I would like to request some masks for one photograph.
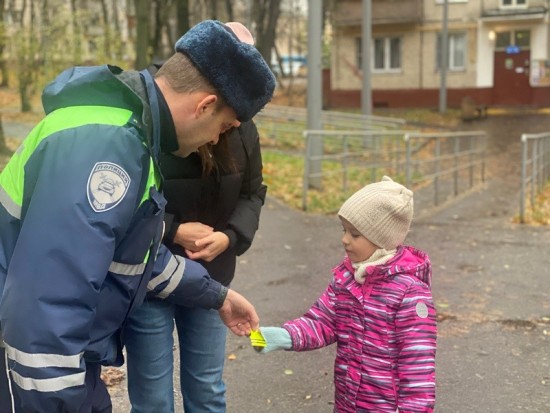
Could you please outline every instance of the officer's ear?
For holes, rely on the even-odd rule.
[[[215,94],[209,94],[200,99],[197,103],[195,112],[195,116],[198,118],[208,113],[215,111],[218,98]]]

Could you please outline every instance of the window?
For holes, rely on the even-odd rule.
[[[526,7],[527,5],[527,0],[501,0],[501,7],[505,8],[508,7]]]
[[[465,33],[448,33],[448,70],[464,70],[466,61],[466,37]],[[436,65],[437,69],[439,70],[441,66],[441,34],[438,34],[437,38]]]
[[[382,38],[373,38],[372,58],[371,63],[373,71],[380,72],[400,71],[401,67],[401,37],[382,37]],[[361,38],[356,39],[356,58],[357,67],[361,70],[362,64],[361,46],[362,44]]]
[[[524,48],[529,48],[530,46],[530,31],[528,30],[520,30],[514,32],[514,44],[517,46]]]
[[[401,39],[398,37],[387,37],[385,38],[375,38],[373,41],[374,45],[373,68],[376,71],[390,71],[399,70],[401,67]]]
[[[495,45],[496,49],[504,49],[510,46],[517,46],[523,49],[528,49],[530,46],[530,30],[519,30],[515,31],[497,32],[496,34]]]

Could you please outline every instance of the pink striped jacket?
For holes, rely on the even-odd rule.
[[[294,351],[303,351],[317,349],[337,342],[337,347],[334,371],[335,395],[334,412],[342,413],[373,412],[434,412],[435,397],[436,312],[434,307],[430,288],[431,280],[431,265],[427,254],[415,248],[402,246],[398,248],[397,255],[385,264],[368,268],[365,284],[361,285],[355,281],[353,268],[348,258],[333,270],[334,276],[328,287],[307,313],[297,319],[287,322],[283,326],[291,335]]]

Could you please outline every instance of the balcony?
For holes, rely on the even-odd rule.
[[[372,25],[397,24],[413,24],[421,22],[422,18],[422,0],[372,0]],[[362,0],[348,0],[346,1],[340,1],[336,3],[336,9],[334,13],[334,25],[341,27],[362,25]]]
[[[418,23],[422,21],[422,0],[372,0],[372,25],[383,24],[397,24]],[[336,3],[336,9],[334,12],[334,25],[342,27],[360,25],[363,17],[362,4],[362,0],[349,0],[347,1],[340,1]]]
[[[488,0],[483,3],[484,5],[481,14],[481,19],[484,21],[535,20],[539,20],[544,18],[548,11],[548,5],[547,0],[509,0],[505,2],[502,0]]]

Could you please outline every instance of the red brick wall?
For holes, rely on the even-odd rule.
[[[439,105],[439,89],[417,89],[389,90],[373,89],[372,93],[373,107],[386,107],[395,108],[414,107],[437,108]],[[331,90],[330,77],[330,70],[326,69],[323,72],[323,109],[353,108],[361,108],[361,94],[360,90]],[[466,96],[471,96],[476,104],[498,105],[498,102],[493,102],[492,95],[492,88],[466,88],[462,89],[447,89],[447,106],[451,108],[460,108],[461,100]],[[550,106],[550,86],[548,87],[542,87],[532,88],[532,99],[531,106],[540,107]]]

